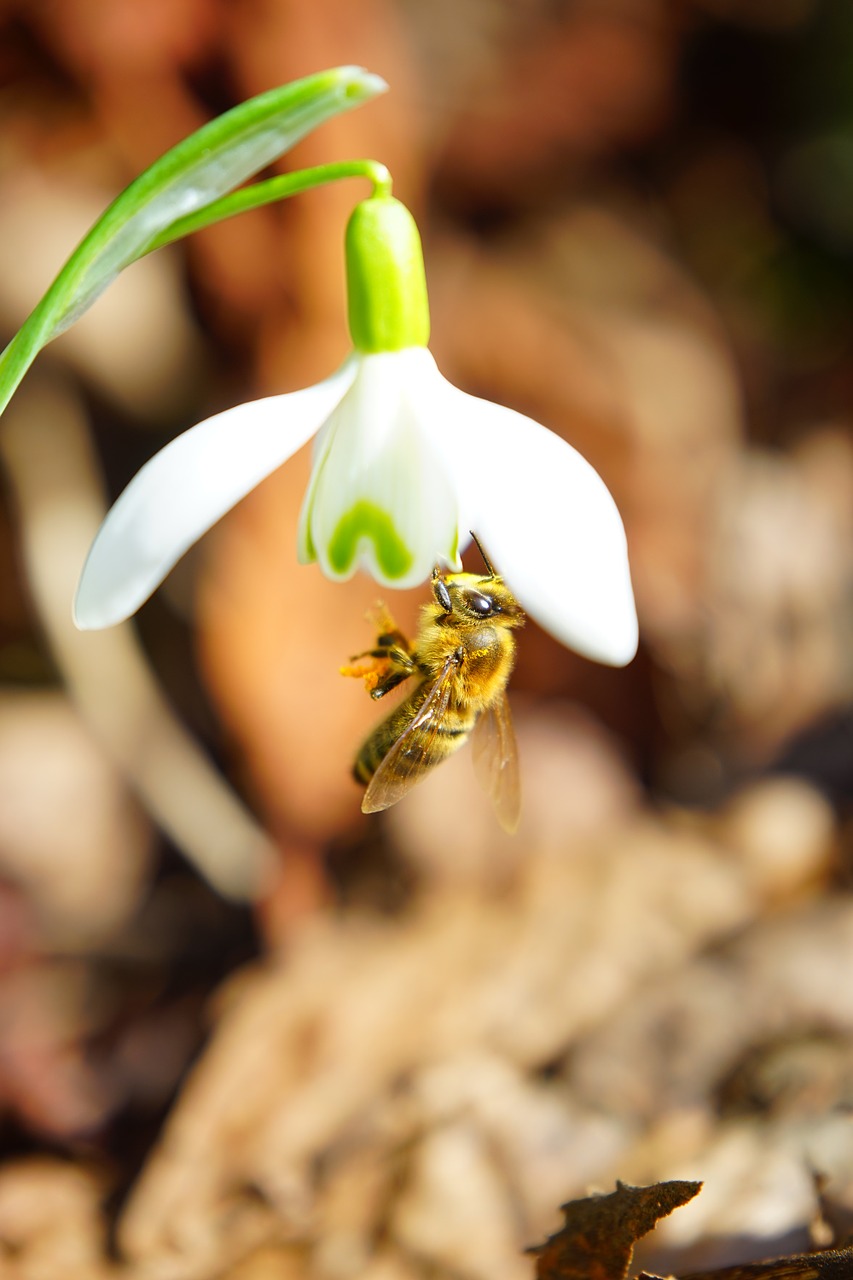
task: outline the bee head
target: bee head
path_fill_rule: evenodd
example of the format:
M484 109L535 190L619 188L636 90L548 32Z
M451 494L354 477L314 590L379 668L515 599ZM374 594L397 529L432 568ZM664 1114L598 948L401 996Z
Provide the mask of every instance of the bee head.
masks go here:
M504 625L511 626L523 625L524 614L500 576L496 571L477 535L470 530L472 539L479 551L488 573L480 577L476 585L465 588L462 593L461 607L468 616L481 619L498 617Z
M442 575L435 573L433 579L433 589L436 601L448 620L476 622L493 619L505 626L518 626L523 624L524 618L522 610L501 578L492 572L487 576L465 573Z

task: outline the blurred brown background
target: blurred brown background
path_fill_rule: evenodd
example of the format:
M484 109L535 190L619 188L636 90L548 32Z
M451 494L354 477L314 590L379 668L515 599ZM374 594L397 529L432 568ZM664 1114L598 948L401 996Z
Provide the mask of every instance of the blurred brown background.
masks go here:
M853 213L853 12L847 0L361 0L1 0L0 26L0 325L9 338L108 199L171 144L234 102L323 67L356 62L387 78L390 94L326 126L286 159L290 167L359 156L385 161L424 232L436 359L454 383L529 413L574 443L603 473L625 516L641 624L642 652L625 672L594 666L527 626L512 687L526 799L518 837L501 836L462 753L383 820L363 818L348 764L378 709L337 668L369 640L370 581L333 585L295 562L295 525L310 463L307 451L266 482L193 551L132 627L78 636L68 620L76 575L104 507L155 449L198 419L241 400L312 383L346 354L341 234L362 185L346 182L211 229L132 268L77 326L40 357L0 426L0 1276L525 1277L533 1268L519 1250L556 1226L558 1202L618 1178L704 1177L704 1195L659 1232L647 1266L711 1265L842 1238L853 1212L853 942L848 815L853 783ZM423 592L388 601L409 627Z

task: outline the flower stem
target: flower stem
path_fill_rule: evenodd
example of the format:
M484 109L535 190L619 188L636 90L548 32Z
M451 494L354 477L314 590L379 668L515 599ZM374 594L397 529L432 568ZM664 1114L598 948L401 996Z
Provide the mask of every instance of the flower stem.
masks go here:
M391 196L392 178L386 166L380 162L369 160L354 160L326 164L275 177L237 190L172 223L146 247L146 254L199 230L240 213L272 203L337 180L355 177L365 178L372 183L374 196Z

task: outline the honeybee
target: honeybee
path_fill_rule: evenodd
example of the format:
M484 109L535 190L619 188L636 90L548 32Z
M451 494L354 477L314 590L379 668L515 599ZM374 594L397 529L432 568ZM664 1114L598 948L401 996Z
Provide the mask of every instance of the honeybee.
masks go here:
M371 814L397 803L426 773L462 746L473 732L473 756L476 775L493 802L502 827L510 833L516 829L521 808L516 742L506 692L515 657L515 629L523 625L525 615L475 539L488 571L485 575L432 571L432 600L423 607L416 639L411 645L383 610L375 648L357 657L373 659L372 667L343 667L344 674L363 675L374 699L380 699L410 677L418 681L409 695L366 738L357 755L352 773L366 788L361 810Z

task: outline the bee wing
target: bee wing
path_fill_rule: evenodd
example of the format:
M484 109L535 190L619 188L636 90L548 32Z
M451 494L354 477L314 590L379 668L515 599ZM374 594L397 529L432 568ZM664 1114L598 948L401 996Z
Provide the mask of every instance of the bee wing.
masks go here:
M518 826L521 802L520 783L516 739L508 700L504 692L495 703L480 714L476 724L472 741L473 762L478 780L493 802L499 822L506 832L513 833Z
M455 659L451 654L428 692L421 708L381 761L366 790L361 807L363 812L371 813L386 809L403 798L434 762L433 748L437 732L443 722L449 701L453 683L452 676Z

